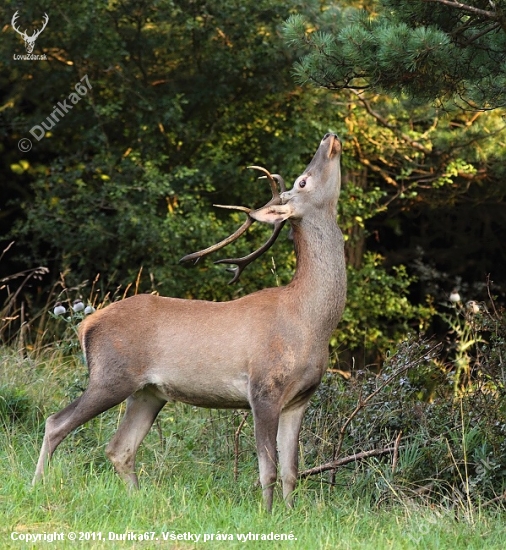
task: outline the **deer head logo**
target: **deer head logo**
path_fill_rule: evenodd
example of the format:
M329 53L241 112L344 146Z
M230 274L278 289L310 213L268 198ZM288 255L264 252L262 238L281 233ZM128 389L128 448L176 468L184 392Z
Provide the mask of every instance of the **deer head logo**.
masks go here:
M14 30L22 36L24 40L27 53L32 53L34 48L35 42L38 37L46 27L49 19L48 15L45 13L44 15L42 28L39 30L34 30L33 34L30 36L27 35L27 31L21 32L16 26L16 20L18 17L18 11L16 11L12 19L11 24Z

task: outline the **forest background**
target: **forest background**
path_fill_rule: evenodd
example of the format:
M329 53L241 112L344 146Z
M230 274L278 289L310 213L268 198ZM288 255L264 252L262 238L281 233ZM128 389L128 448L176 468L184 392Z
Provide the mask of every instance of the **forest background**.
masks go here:
M292 245L285 232L270 252L246 269L237 285L226 285L231 275L208 259L189 269L178 264L179 258L232 234L244 215L215 209L212 204L259 206L269 198L268 189L247 166L261 165L291 182L302 172L325 132L335 131L343 141L343 181L338 220L345 236L349 286L345 316L332 337L330 370L309 409L303 448L312 466L358 452L414 445L403 467L389 467L397 483L431 493L436 478L443 488L436 494L469 503L475 496L497 504L506 497L505 315L506 287L506 96L506 2L479 0L462 5L447 0L317 1L223 0L155 1L5 1L0 8L3 27L0 44L0 344L17 356L5 355L0 412L9 427L34 409L36 432L53 405L32 393L41 380L56 379L61 404L81 389L85 379L75 379L75 363L65 376L42 361L46 351L76 356L74 299L98 307L138 292L151 292L178 297L226 300L290 280L296 265ZM227 247L226 256L244 256L264 242L271 229L255 224L243 239ZM48 24L36 41L33 53L47 60L19 60L27 49L10 22L18 10L17 28L30 34L49 16ZM59 300L69 315L56 318L51 311ZM35 376L38 383L26 390L23 379ZM234 415L233 433L242 420Z
M81 298L94 302L135 282L136 292L156 291L164 295L222 300L290 280L295 261L290 241L281 238L273 253L247 270L238 285L227 287L229 273L208 261L191 270L177 264L180 257L229 235L242 219L211 207L213 203L260 205L269 192L246 167L258 163L292 181L301 171L324 133L335 130L343 141L343 188L338 221L345 234L350 283L346 315L332 343L347 366L374 363L409 331L441 331L436 313L449 304L448 297L455 287L464 301L488 299L487 280L493 281L492 292L501 302L506 295L505 123L500 75L504 68L504 31L495 21L433 3L386 2L300 2L80 2L55 6L50 2L6 2L1 52L0 169L0 233L2 240L1 278L22 274L1 290L11 292L34 268L48 268L47 274L33 273L4 317L15 317L0 332L4 343L18 333L22 304L27 344L45 331L45 318L36 324L33 317L57 300ZM429 55L442 36L418 36L403 20L400 29L379 13L393 8L397 17L422 24L447 20L442 37L455 36L464 23L468 50L475 45L468 36L480 34L477 52L488 46L491 70L479 56L477 69L464 59L454 87L441 58L456 60L456 52L444 50L432 59ZM35 29L47 11L50 22L35 44L48 61L16 61L14 54L25 53L23 42L8 23L17 8L20 28ZM248 252L260 243L270 229L258 227L226 252L231 256ZM45 120L65 98L71 107L55 122ZM89 87L74 106L68 98L85 79ZM463 88L462 81L486 67L492 72ZM23 138L32 138L33 148L25 153L17 146ZM373 34L376 44L362 38L360 32ZM317 60L314 51L327 52ZM489 95L476 94L483 87Z

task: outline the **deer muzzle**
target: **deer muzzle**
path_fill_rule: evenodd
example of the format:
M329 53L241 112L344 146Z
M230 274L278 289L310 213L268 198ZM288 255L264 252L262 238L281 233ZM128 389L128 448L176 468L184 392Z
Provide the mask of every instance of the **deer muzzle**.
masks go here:
M332 133L327 133L322 140L322 144L328 140L327 151L327 157L330 159L335 155L340 153L342 147L340 139L337 135Z

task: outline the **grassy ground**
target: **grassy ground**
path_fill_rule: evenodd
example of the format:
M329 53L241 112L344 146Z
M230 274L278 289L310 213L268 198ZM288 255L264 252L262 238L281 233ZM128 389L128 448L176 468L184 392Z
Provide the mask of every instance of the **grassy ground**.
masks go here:
M341 473L336 487L329 489L325 478L304 480L300 485L295 509L287 510L278 496L272 515L263 512L257 477L251 425L247 422L242 434L238 470L238 481L234 481L234 433L242 417L229 413L201 410L177 404L167 406L139 452L138 463L141 491L129 493L113 471L103 452L121 415L120 408L106 413L68 437L56 453L50 470L43 483L34 488L30 485L43 433L43 419L78 395L85 384L85 370L77 360L63 361L58 354L38 361L27 359L6 350L0 350L0 408L4 424L0 439L0 548L193 548L239 548L262 547L276 548L397 549L503 549L506 538L506 514L491 506L482 511L478 506L430 507L401 498L393 491L381 505L355 489L359 481L346 470Z

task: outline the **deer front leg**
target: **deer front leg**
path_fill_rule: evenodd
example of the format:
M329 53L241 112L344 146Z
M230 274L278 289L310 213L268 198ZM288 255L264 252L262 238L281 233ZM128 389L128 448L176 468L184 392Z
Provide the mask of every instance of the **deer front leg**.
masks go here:
M298 444L301 425L306 406L306 402L302 406L298 405L296 408L292 408L282 411L280 417L277 435L277 441L283 489L283 496L288 507L293 507L293 494L298 476Z
M256 403L252 408L253 412L256 445L259 465L260 479L265 507L269 513L272 509L274 486L277 476L276 434L278 429L279 415L278 408L270 403Z

